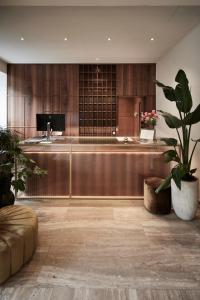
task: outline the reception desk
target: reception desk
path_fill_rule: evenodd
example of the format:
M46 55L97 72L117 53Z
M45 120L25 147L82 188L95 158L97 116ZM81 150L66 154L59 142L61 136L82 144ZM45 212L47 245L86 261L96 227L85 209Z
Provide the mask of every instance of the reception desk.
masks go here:
M27 141L20 143L23 150L28 156L36 161L40 167L47 170L48 174L42 177L33 176L28 180L26 191L18 194L18 198L121 198L143 198L143 182L145 177L152 176L158 176L165 177L169 172L169 165L164 163L162 153L170 148L161 142L152 142L142 143L135 139L128 142L120 141L113 137L72 137L54 137L51 144L36 143Z

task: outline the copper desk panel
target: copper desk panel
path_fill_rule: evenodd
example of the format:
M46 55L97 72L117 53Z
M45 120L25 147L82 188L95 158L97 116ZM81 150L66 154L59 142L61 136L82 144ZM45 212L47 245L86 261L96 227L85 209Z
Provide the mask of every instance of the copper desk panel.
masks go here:
M76 153L72 153L72 195L77 197L86 196L101 196L105 197L126 196L143 197L143 186L144 178L151 176L160 176L162 177L167 175L169 171L167 165L164 165L161 153L151 152L142 153L136 152L129 153L121 152L95 152L97 153L88 152L82 153L78 152Z
M76 137L43 145L39 144L22 144L23 150L38 163L38 165L48 171L48 175L43 177L34 177L28 180L26 192L17 196L20 197L37 197L51 198L61 197L65 198L82 197L115 197L127 197L132 198L143 197L143 182L145 177L152 176L158 176L165 177L169 172L169 165L163 162L162 153L170 148L161 143L153 143L139 144L138 141L125 144L123 142L119 142L114 138L84 138Z
M65 152L41 152L37 153L33 152L27 152L26 154L30 157L37 162L40 167L48 171L48 174L43 176L34 176L28 179L25 193L21 193L18 197L30 197L28 196L35 197L50 197L54 196L59 197L69 197L70 191L70 177L69 179L70 173L70 154Z

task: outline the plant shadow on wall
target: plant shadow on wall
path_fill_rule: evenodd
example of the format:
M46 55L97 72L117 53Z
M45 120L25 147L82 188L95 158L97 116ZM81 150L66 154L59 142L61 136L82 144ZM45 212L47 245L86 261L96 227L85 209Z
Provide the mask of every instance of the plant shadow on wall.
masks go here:
M13 188L15 192L24 191L26 187L26 182L27 178L33 175L43 175L47 174L47 172L38 167L35 161L34 161L25 155L20 147L20 141L16 133L12 132L8 129L0 128L0 207L8 205L14 204L15 197L12 191Z
M168 127L176 130L178 139L170 138L163 138L162 140L168 145L174 148L163 153L166 162L174 162L175 166L171 170L170 174L156 190L157 193L171 184L172 190L172 201L173 207L177 216L184 220L192 220L196 215L198 204L198 180L194 175L197 169L191 167L192 165L193 154L200 139L191 139L191 133L192 125L196 124L200 122L200 103L193 111L193 103L188 80L184 70L179 70L175 78L177 84L175 88L167 86L156 80L156 85L162 89L167 100L174 102L176 106L178 114L178 117L161 110L159 112L163 117ZM193 146L191 143L192 140Z

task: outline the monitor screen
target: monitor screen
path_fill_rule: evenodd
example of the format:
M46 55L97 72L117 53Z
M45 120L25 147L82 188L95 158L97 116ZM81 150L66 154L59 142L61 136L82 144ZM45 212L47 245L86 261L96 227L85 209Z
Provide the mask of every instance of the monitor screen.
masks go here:
M36 114L36 123L37 131L47 131L47 123L50 122L50 128L54 131L65 131L65 114Z

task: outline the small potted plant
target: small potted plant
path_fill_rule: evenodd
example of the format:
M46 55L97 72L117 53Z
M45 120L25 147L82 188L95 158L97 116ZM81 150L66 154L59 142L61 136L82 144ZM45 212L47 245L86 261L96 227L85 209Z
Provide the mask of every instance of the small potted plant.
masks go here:
M157 123L158 115L155 110L150 111L152 112L141 112L141 128L149 129L154 131L154 140L156 140L156 136L155 127Z
M158 115L155 110L150 111L152 112L141 112L141 121L142 127L152 129L154 129L157 123Z
M34 174L39 175L43 175L47 172L38 167L36 163L25 155L20 147L19 143L19 139L16 133L12 132L8 129L0 128L0 207L8 205L14 204L15 197L13 193L12 188L15 192L20 191L24 191L26 186L26 181L27 177L29 177Z
M178 139L170 138L163 138L162 140L168 145L174 148L163 153L166 162L173 162L174 164L169 175L156 191L157 192L171 184L172 196L172 202L175 213L180 218L184 220L192 220L196 215L198 204L198 180L194 175L197 169L192 167L193 154L200 139L191 139L191 132L192 126L200 121L200 103L193 111L193 103L188 80L184 71L179 69L175 79L177 83L176 87L167 86L157 80L156 85L162 89L167 100L174 102L178 113L178 117L167 112L159 111L163 117L168 127L176 130ZM195 143L191 146L191 141Z

